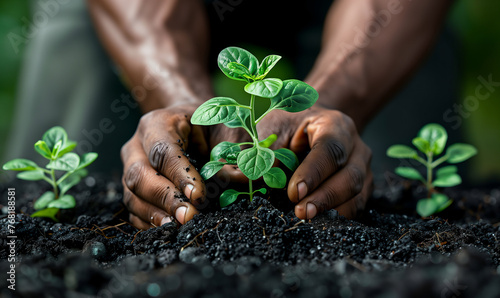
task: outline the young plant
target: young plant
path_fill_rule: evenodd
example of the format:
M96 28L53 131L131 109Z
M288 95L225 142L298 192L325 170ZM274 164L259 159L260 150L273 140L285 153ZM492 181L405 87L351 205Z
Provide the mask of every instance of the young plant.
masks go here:
M293 172L297 168L299 163L296 155L291 150L284 148L273 150L268 148L277 140L277 135L273 134L263 140L259 139L256 126L269 112L278 109L290 112L300 112L312 106L318 98L318 94L314 88L299 80L283 80L276 78L265 78L281 58L277 55L270 55L264 58L260 63L254 55L243 49L236 47L228 47L220 52L218 59L218 66L227 77L234 80L247 82L243 90L250 95L250 105L244 105L231 98L225 97L215 97L200 105L194 113L191 119L191 124L202 125L213 125L222 123L230 128L243 128L250 136L252 141L239 143L223 142L217 145L212 149L209 162L202 167L200 171L201 176L206 180L213 176L225 165L237 165L242 172L249 180L249 192L241 192L231 189L224 191L220 197L220 206L224 207L232 203L242 194L249 195L251 201L255 192L267 193L265 188L253 190L253 181L263 177L264 182L271 188L285 188L287 178L283 170L277 167L272 167L276 158ZM258 118L255 111L255 101L256 97L269 99L270 107ZM242 151L241 146L250 146Z
M420 216L425 217L440 212L448 207L453 202L444 194L436 192L435 187L450 187L458 185L463 181L457 173L457 166L451 165L439 168L436 172L436 179L433 179L433 170L438 166L444 162L454 164L462 162L477 154L477 149L471 145L459 143L451 145L447 149L445 154L438 158L437 157L444 151L448 136L446 131L440 124L426 124L420 131L417 137L412 140L413 145L421 152L425 155L425 159L419 156L417 151L405 145L394 145L388 148L387 155L393 158L406 158L415 160L424 165L427 170L427 179L423 178L419 171L411 167L396 167L395 173L406 178L422 181L425 185L428 191L428 198L419 200L417 204L417 212Z
M41 140L37 141L34 146L35 150L41 155L49 161L45 168L40 167L33 161L26 159L15 159L10 161L3 165L3 170L7 170L20 171L16 178L33 181L44 180L52 186L53 190L45 192L34 204L34 208L39 211L35 212L31 217L48 217L56 220L55 216L60 209L67 209L72 208L76 205L75 198L71 195L66 194L69 189L81 181L81 179L87 175L87 170L84 168L91 164L97 157L97 153L91 152L85 154L81 157L75 153L70 152L75 148L78 143L68 140L66 131L62 127L56 126L45 132ZM60 175L56 175L56 171L64 172Z

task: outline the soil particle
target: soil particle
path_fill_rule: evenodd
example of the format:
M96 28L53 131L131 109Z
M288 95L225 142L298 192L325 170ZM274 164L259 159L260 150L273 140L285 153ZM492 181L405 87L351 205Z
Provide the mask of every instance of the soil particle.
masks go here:
M242 200L220 211L213 203L180 228L173 222L141 232L128 223L128 214L121 202L121 184L117 181L111 182L96 176L94 187L78 186L72 192L77 198L77 208L71 212L61 212L61 223L55 223L45 219L28 217L33 211L33 200L47 190L45 186L23 190L24 184L9 183L19 191L16 208L24 212L16 215L15 222L17 270L16 277L19 286L15 293L7 289L6 279L0 279L1 297L69 297L77 295L102 295L107 291L118 297L174 296L195 297L206 295L213 297L439 297L496 297L500 291L500 253L498 215L500 211L500 191L493 189L482 191L461 191L454 189L446 193L458 203L438 217L423 220L413 213L419 192L413 184L401 186L395 195L385 190L376 192L363 215L355 220L347 220L335 211L325 212L307 223L296 218L288 200L279 196L282 191L270 191L272 199L257 197L251 202ZM0 220L1 246L7 248L8 218L4 215ZM9 271L8 251L1 250L0 272ZM180 192L175 192L178 199L187 200ZM5 197L8 186L3 186L0 190Z

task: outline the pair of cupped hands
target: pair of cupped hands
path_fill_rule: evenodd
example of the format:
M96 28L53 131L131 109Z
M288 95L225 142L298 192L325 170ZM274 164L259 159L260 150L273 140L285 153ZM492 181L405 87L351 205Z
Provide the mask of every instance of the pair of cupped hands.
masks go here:
M155 110L143 116L134 135L122 148L121 155L124 166L123 182L124 190L124 203L130 211L130 222L138 228L143 229L162 225L175 219L183 225L199 212L197 208L207 205L207 190L204 181L184 153L193 152L203 156L209 156L211 148L223 141L236 142L248 141L249 137L243 129L228 128L222 124L208 127L193 125L189 121L197 106L192 105L185 105ZM256 126L261 140L274 133L279 137L270 149L289 148L299 156L305 156L301 163L290 179L287 188L288 197L295 204L295 215L301 219L311 219L321 212L335 208L341 215L352 218L363 209L372 190L371 151L361 139L351 118L338 111L315 106L304 111L293 113L277 110L272 111ZM219 173L235 183L248 183L248 179L234 166L225 166Z

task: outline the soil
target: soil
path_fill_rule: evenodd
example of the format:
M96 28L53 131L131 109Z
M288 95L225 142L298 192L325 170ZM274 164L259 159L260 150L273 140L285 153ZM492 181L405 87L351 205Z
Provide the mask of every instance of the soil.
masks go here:
M181 228L172 222L143 232L128 224L128 214L121 202L121 184L92 175L71 191L77 200L77 209L62 212L59 224L47 219L29 217L35 199L48 189L44 184L15 181L0 187L2 198L7 198L7 187L16 187L15 252L16 256L15 291L8 289L7 273L9 266L7 206L2 206L1 229L2 238L0 272L5 275L0 279L0 294L4 297L344 297L500 297L500 222L500 189L496 187L480 189L452 189L444 191L455 201L451 207L437 217L422 219L414 213L417 198L426 196L421 186L400 180L377 188L363 215L355 220L348 220L331 211L308 222L300 221L276 191L268 198L255 197L252 203L243 200L222 210L213 205Z

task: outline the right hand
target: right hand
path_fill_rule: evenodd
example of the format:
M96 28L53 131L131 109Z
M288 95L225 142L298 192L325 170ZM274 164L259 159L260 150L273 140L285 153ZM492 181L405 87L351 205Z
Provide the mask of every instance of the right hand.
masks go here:
M245 140L244 130L230 129L222 125L208 127L192 125L189 120L197 107L193 106L179 106L151 111L143 116L133 137L122 147L121 156L124 167L124 173L122 179L124 194L123 200L130 213L130 222L136 227L144 230L154 226L159 226L171 221L173 216L181 225L185 223L198 213L197 209L205 204L206 196L206 189L204 181L185 155L188 148L196 150L202 156L208 157L212 146L222 141L229 141L236 142ZM232 168L224 170L230 177L236 177L239 173L227 173L228 171L240 172Z

